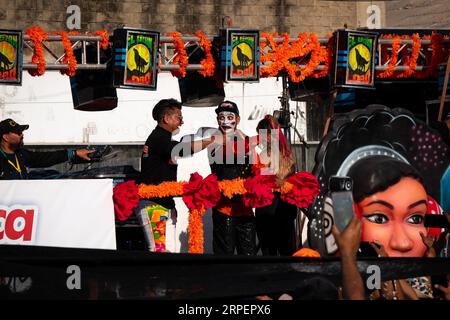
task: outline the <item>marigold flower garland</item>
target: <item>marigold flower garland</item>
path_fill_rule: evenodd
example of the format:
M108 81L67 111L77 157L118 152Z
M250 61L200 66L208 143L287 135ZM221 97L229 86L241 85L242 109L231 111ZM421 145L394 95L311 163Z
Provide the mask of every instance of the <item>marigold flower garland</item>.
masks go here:
M399 36L395 35L394 37L393 35L392 51L390 59L389 65L386 70L378 74L379 79L380 78L387 78L391 77L394 73L395 68L397 64L398 58L398 52L400 48L401 42L401 40ZM381 38L392 38L392 36L388 35L383 35L385 36L381 36Z
M100 43L100 47L104 50L108 49L109 45L109 38L108 31L106 30L99 30L95 32L95 35L102 37L102 41Z
M34 46L34 50L33 55L31 61L33 64L37 64L37 69L27 70L33 76L40 76L44 74L46 68L46 64L43 46L42 42L48 39L47 33L41 28L37 26L34 26L26 30L26 34L29 36L32 41Z
M412 35L413 45L410 59L408 56L409 61L407 63L410 67L406 70L397 75L398 78L408 78L412 75L413 75L417 67L417 60L419 56L421 45L421 41L418 33L416 33Z
M320 45L317 36L313 33L308 35L305 33L300 33L297 40L290 44L288 33L282 34L283 42L277 46L271 33L262 33L261 35L267 39L268 46L265 42L261 44L261 64L271 61L270 65L261 67L261 77L267 77L276 76L283 71L287 72L291 81L295 82L299 82L313 75L318 65L323 62L327 65L329 53L325 47ZM309 60L304 67L300 67L294 60L299 61L306 58L307 54L311 54ZM263 51L270 46L271 52L266 53ZM277 33L272 34L277 38ZM323 75L323 71L319 74Z
M164 182L158 185L150 185L140 184L137 189L137 193L141 199L151 198L183 196L183 200L189 209L189 225L188 229L189 237L189 253L203 253L203 222L202 218L206 211L206 209L214 206L220 198L219 192L226 197L231 198L236 195L245 195L247 191L244 186L248 182L252 187L251 193L269 187L273 190L281 192L283 200L300 207L306 207L310 205L319 192L319 185L317 179L311 174L307 172L300 172L288 178L282 187L274 187L272 181L263 177L258 177L246 179L239 179L217 181L216 175L210 175L204 179L197 173L192 174L189 182ZM267 197L270 197L266 191L265 196L259 195L250 195L249 201L257 207L267 204ZM117 203L114 207L127 208L131 207L123 203ZM131 199L132 189L127 187L123 193L127 193ZM117 197L118 201L128 201L123 197ZM122 210L121 214L122 220L126 215ZM255 186L255 181L259 181L259 186ZM120 183L114 188L122 188Z
M37 26L34 26L26 30L26 33L30 38L34 46L33 55L31 61L32 63L37 64L37 69L27 70L33 76L41 76L45 73L46 67L46 62L44 53L43 42L44 41L48 40L48 35L43 29ZM61 74L66 74L73 77L76 73L77 67L77 61L73 53L72 43L70 40L69 35L79 34L76 32L71 32L69 33L62 31L60 32L54 32L54 34L60 35L64 50L64 56L62 60L63 63L68 65L67 70L61 70ZM109 38L107 30L98 30L94 34L102 37L102 40L99 42L102 49L107 49L109 45Z
M62 60L63 63L68 65L68 69L66 70L61 70L61 74L65 74L69 76L73 76L76 74L77 66L77 62L76 57L75 57L73 52L72 43L69 38L69 36L66 32L62 31L60 32L56 32L56 34L61 36L61 40L64 48L64 52L65 54Z
M181 33L177 32L173 32L171 33L167 33L167 36L169 36L173 38L173 43L175 47L175 50L176 54L173 60L174 65L175 64L179 64L179 70L175 70L171 71L172 75L176 77L185 77L186 75L186 68L188 64L188 56L186 50L184 46L184 43L181 37Z
M215 67L215 61L212 55L211 50L212 45L211 43L201 31L197 31L196 34L200 39L200 43L199 44L204 50L206 56L205 59L201 60L200 63L203 67L203 70L198 71L199 73L205 77L210 77L214 75Z
M414 33L411 37L407 36L389 35L384 35L380 38L387 39L393 39L392 48L392 52L388 68L385 71L378 74L378 77L383 78L409 78L414 74L417 67L417 62L420 52L421 44L421 40L418 33ZM395 68L397 65L398 60L398 56L401 45L401 40L404 39L410 39L410 37L413 41L411 56L408 55L406 49L402 50L404 54L403 59L404 65L406 65L410 68L402 72L395 72Z

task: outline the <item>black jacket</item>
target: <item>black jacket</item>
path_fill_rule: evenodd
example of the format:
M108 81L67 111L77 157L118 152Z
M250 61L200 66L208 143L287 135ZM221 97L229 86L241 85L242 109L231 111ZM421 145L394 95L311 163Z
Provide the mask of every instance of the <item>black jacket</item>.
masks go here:
M68 154L67 150L62 150L46 152L36 152L30 151L22 148L16 151L17 159L22 172L21 173L20 178L18 176L17 170L8 162L6 155L2 152L0 152L0 179L4 180L15 179L26 179L28 178L27 168L40 168L49 167L61 163L68 161Z

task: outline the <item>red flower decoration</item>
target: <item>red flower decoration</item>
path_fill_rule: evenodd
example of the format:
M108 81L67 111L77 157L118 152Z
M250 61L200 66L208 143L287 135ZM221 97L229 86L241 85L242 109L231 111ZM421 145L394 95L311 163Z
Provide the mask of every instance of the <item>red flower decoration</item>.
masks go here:
M250 177L245 180L244 185L246 192L243 196L243 202L245 206L253 208L258 208L263 207L269 205L273 202L274 195L272 189L277 186L275 178L275 175L258 175L254 177Z
M197 210L201 210L202 207L207 208L211 208L215 206L219 200L221 195L216 175L211 174L204 179L196 172L191 175L189 182L183 187L183 200L189 209L190 211Z
M281 195L281 199L286 202L295 205L300 208L305 208L312 204L314 200L314 198L318 195L320 190L318 181L316 177L308 172L302 171L291 176L285 181L293 185L292 189Z
M119 221L123 221L127 219L132 213L134 208L137 206L139 201L138 188L133 180L121 183L120 183L115 186L113 190L113 196L115 216Z

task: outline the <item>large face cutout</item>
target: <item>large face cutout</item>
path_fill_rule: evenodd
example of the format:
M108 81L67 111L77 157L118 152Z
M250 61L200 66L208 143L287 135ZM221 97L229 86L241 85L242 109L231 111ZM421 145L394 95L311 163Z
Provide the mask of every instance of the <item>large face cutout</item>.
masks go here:
M396 184L383 191L368 197L359 202L358 206L362 215L362 241L379 241L384 247L387 253L391 257L422 257L426 250L420 235L421 231L425 236L428 232L424 226L424 216L427 211L427 194L422 184L413 178L405 177Z
M219 113L217 118L219 127L222 132L227 133L234 132L236 129L238 122L238 118L236 114L232 112L224 111L223 111Z

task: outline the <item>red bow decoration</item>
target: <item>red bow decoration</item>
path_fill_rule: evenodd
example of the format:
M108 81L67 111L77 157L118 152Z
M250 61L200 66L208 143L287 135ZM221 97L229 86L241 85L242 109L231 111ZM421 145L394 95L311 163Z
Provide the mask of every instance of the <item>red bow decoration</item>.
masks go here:
M135 184L135 180L131 180L126 182L120 183L115 186L113 190L113 194L114 208L115 216L117 220L122 221L126 220L132 213L134 208L137 206L139 201L138 188Z
M303 171L290 176L285 182L292 184L293 188L285 193L282 192L281 199L286 202L295 205L300 208L306 208L313 203L314 199L319 193L320 189L318 181L316 177L308 172Z
M205 208L211 208L215 206L219 200L221 195L216 175L212 174L208 175L205 179L200 175L196 172L191 174L189 182L183 186L183 200L190 211L196 209L201 211L202 207Z
M245 206L253 208L258 208L263 207L269 205L273 202L274 196L272 189L277 186L275 178L275 175L258 175L254 177L250 177L245 180L244 185L246 192L243 196L243 202Z

